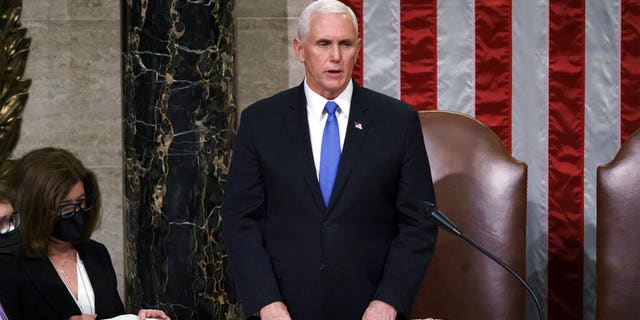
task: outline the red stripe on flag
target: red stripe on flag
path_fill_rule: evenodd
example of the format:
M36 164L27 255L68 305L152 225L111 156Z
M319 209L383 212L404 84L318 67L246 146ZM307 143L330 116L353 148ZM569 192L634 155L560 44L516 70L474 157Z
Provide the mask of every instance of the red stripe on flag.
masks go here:
M363 0L343 0L343 3L350 7L354 12L357 18L358 22L358 38L363 39ZM361 85L364 85L363 80L363 48L361 47L357 60L356 64L354 68L352 76L355 81ZM363 43L360 44L363 45Z
M511 103L512 99L511 80L511 0L477 0L475 4L476 43L475 41L476 55L475 117L479 120L493 129L500 138L507 149L511 151Z
M623 143L635 130L640 129L640 94L640 0L624 0L622 4L621 46L621 138Z
M436 48L437 26L437 0L405 0L400 2L401 46L401 99L419 110L437 109L437 55Z
M549 160L548 263L548 320L583 319L583 257L584 229L584 150L585 112L584 108L585 82L585 0L552 0L549 5L549 138L548 146Z

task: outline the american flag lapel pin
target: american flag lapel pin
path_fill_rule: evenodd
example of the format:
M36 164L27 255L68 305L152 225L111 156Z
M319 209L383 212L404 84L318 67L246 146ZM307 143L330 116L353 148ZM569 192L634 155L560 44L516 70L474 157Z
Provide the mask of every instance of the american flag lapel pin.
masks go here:
M363 127L361 123L356 121L354 121L354 125L356 129L361 130L363 130Z

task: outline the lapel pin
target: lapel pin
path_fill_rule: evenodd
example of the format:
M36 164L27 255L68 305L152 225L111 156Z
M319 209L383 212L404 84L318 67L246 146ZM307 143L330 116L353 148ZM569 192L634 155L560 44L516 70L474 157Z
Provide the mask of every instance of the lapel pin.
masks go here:
M363 127L361 123L356 121L354 123L355 128L361 130L363 130Z

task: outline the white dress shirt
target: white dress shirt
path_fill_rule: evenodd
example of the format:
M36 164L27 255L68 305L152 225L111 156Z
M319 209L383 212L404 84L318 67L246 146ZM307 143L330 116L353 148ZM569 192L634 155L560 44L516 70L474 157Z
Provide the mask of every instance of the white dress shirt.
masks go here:
M305 77L304 87L307 103L307 112L311 144L317 177L318 177L320 164L321 152L322 138L327 117L327 113L323 110L328 100L316 93L308 86ZM342 152L345 139L350 109L350 105L353 91L353 85L351 81L341 94L333 100L338 106L336 116L338 123L340 139L340 147Z

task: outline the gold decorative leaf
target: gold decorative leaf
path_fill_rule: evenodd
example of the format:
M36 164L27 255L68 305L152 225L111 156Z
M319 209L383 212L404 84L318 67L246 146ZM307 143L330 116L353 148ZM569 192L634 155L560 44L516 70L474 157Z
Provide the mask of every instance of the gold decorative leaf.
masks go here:
M20 118L24 107L28 98L28 93L19 93L9 97L6 101L2 101L2 106L0 110L0 126L5 126L9 124L16 119Z
M20 130L22 113L28 99L28 90L32 81L23 78L31 41L26 37L27 29L20 26L20 19L22 4L22 0L2 0L0 4L0 180L6 174L8 166L5 161L11 154L18 140Z
M14 134L7 134L7 133L15 131L19 132L21 124L21 119L12 122L6 126L0 126L0 141L3 141L0 144L0 154L9 154L12 152L13 148L17 142L19 136ZM3 162L10 161L5 159ZM2 176L0 174L0 179Z

